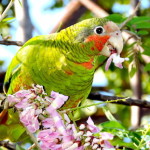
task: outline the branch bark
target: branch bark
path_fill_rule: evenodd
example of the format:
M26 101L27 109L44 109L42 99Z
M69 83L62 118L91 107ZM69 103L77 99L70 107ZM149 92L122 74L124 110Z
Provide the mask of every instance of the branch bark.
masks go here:
M19 41L12 41L2 40L1 42L0 40L0 44L7 45L11 45L22 46L23 44L23 42Z
M111 103L120 104L130 106L138 106L144 108L150 108L150 102L146 100L138 99L129 98L123 97L113 96L105 95L97 93L90 93L88 97L88 99L100 101L105 101L103 102L107 101L116 100L120 100L115 102L109 102ZM4 95L0 95L0 108L3 109L6 102L7 100L5 96ZM121 100L122 98L122 102ZM3 102L4 100L5 102Z
M99 6L90 0L79 0L81 4L85 6L87 8L97 16L100 17L104 17L108 16L108 13L103 9Z
M137 99L127 98L123 97L113 96L104 95L97 93L92 93L87 97L92 100L103 101L107 101L109 102L111 100L116 100L125 99L125 101L110 102L110 103L119 104L130 106L138 106L144 108L150 108L150 102L145 100Z
M16 150L16 144L11 143L8 141L0 141L0 148L2 146L10 150Z

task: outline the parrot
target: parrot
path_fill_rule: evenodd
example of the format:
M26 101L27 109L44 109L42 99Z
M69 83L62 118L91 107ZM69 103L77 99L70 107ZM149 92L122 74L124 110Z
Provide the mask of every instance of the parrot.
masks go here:
M96 70L96 62L99 56L102 55L108 57L114 54L118 55L122 52L123 46L123 40L120 29L117 24L111 21L106 18L90 18L77 23L71 26L64 29L59 32L47 35L42 35L34 37L27 41L20 49L16 54L12 60L7 70L4 82L3 90L6 95L11 94L23 89L28 89L32 88L32 85L35 84L42 85L48 95L53 91L58 92L69 97L65 104L64 104L63 108L72 108L76 107L83 101L87 98L91 90L94 74Z
M63 30L58 33L47 35L41 35L33 38L26 42L13 59L10 65L7 70L4 82L4 92L8 94L12 94L22 89L28 89L32 87L32 84L37 84L42 85L48 94L52 91L58 92L64 95L69 96L69 100L66 102L65 106L71 108L77 106L80 101L86 99L91 90L94 73L96 68L95 63L98 55L103 55L109 57L110 55L115 53L120 54L123 48L123 40L118 26L114 22L110 21L105 18L93 18L82 21Z

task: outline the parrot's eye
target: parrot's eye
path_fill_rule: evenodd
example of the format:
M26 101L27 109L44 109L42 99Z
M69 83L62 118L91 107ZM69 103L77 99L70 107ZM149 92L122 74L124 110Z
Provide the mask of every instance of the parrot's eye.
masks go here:
M102 34L104 32L104 28L101 26L99 26L95 28L94 31L96 34Z

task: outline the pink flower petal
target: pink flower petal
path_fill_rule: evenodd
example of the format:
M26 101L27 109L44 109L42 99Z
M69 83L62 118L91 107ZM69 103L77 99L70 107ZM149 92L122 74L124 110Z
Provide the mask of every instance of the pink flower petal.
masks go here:
M44 128L49 128L53 126L54 126L54 122L52 118L46 118L46 119L42 121L42 126L43 124Z
M39 128L39 122L37 118L38 117L34 117L32 120L32 123L28 125L27 126L28 130L32 133L36 132Z
M59 108L65 103L66 100L67 102L68 96L63 95L53 91L52 90L51 95L54 99L51 104L51 105L54 109L58 109Z
M20 101L20 102L15 105L16 108L23 108L24 109L30 106L29 102L28 104L28 100L29 99L25 98L24 99Z
M97 133L101 130L96 126L90 116L87 121L88 125L88 127L92 133Z
M115 66L121 69L123 68L123 67L121 63L116 63Z
M113 59L113 55L111 55L107 60L105 67L106 72L108 70L111 63Z
M27 90L21 90L17 92L16 91L15 96L21 98L25 97L31 93Z
M114 136L110 133L106 132L102 132L100 133L102 140L112 140Z
M39 123L37 117L36 115L35 117L35 110L33 109L27 108L29 109L26 109L22 112L20 114L20 121L28 128L31 133L32 133L36 132L39 128Z
M109 150L112 148L114 148L109 141L105 140L104 143L103 147L108 149Z
M17 96L12 95L8 95L8 97L7 98L9 103L16 103L20 102L20 98L15 97Z

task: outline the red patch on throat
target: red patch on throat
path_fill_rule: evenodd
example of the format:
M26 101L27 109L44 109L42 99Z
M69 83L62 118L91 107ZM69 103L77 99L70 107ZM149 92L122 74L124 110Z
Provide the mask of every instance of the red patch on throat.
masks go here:
M87 38L85 41L86 42L92 42L93 41L94 42L94 46L90 48L92 49L90 50L95 50L95 48L99 51L101 51L103 48L106 42L107 42L110 37L111 36L105 35L101 35L103 36L97 35L91 35L88 37Z

